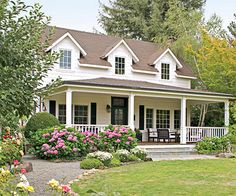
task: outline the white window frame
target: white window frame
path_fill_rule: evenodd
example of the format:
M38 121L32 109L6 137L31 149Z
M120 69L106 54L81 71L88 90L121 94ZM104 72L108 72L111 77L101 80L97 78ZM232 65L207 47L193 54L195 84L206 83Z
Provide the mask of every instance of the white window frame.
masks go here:
M171 110L169 109L156 109L156 128L165 128L170 129L171 127ZM158 111L165 111L169 112L169 119L161 119L163 120L158 119ZM162 121L166 121L167 122L168 120L169 123L163 123L162 125ZM160 121L159 124L160 125L159 127L157 122ZM168 125L170 126L167 126Z
M60 47L59 52L63 52L63 55L62 53L59 59L59 69L68 70L70 70L72 67L72 50L71 49L61 48ZM70 67L67 65L69 65L68 63L65 67L64 56L64 51L70 52L71 53L70 58L71 62L70 60ZM61 65L61 58L63 58L63 68Z
M170 63L164 62L162 62L161 65L161 79L164 80L170 80ZM165 69L163 69L163 65L168 65L168 69L165 68ZM165 74L163 71L165 70ZM167 71L168 70L168 73Z
M66 108L66 104L60 104L62 103L58 104L58 119L61 124L66 124ZM64 115L60 115L60 105L61 105L65 106L65 114ZM65 122L61 122L60 119L60 117L64 117L65 118Z
M115 66L114 67L115 71L115 75L125 75L126 69L125 71L126 65L126 58L122 56L115 56L114 60L114 64ZM124 72L122 73L118 72L120 73L116 73L116 58L119 58L124 59ZM118 68L119 70L122 68Z
M145 115L146 129L149 128L154 128L153 121L154 123L154 109L152 108L146 108ZM152 120L151 118L147 118L147 113L148 115L147 110L152 110ZM152 126L150 127L147 126L148 123L147 122L148 119L151 119L152 121Z
M88 105L79 104L75 104L73 108L73 120L74 124L89 124L89 119L90 121L89 117L90 115L89 111L90 109ZM75 113L75 110L76 106L80 106L87 107L87 116L80 116L78 115L77 117ZM87 119L87 123L76 123L75 120L76 117L78 118L82 117L82 118L86 117Z

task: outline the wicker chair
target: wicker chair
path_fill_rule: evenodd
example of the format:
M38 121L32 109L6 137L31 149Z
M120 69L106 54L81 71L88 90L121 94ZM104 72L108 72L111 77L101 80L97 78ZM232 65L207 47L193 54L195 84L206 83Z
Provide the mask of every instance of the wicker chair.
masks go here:
M147 129L148 133L148 141L149 143L151 138L152 139L154 143L154 139L155 139L159 138L156 136L158 136L157 131L156 129L149 128Z
M160 141L162 139L165 143L167 139L168 143L170 141L169 130L170 129L157 129L157 140Z

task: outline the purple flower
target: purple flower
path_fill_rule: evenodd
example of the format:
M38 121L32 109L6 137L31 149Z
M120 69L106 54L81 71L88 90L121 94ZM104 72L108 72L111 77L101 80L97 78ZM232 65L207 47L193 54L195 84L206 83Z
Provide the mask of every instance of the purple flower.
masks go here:
M125 144L129 145L131 143L127 141Z
M109 142L104 142L104 145L107 145L108 143Z
M119 143L122 141L119 139L117 139L116 142Z
M73 152L77 152L79 150L77 148L73 148Z

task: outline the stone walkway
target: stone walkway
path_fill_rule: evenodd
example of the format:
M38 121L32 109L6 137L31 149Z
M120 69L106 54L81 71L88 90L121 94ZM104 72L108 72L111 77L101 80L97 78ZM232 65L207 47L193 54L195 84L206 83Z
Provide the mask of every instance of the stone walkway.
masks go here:
M45 192L45 190L47 186L47 182L52 179L54 179L60 181L65 180L63 181L66 185L69 181L76 179L77 176L83 173L83 170L80 169L80 163L77 161L73 162L65 162L57 163L43 160L37 159L31 156L25 156L23 160L28 161L33 164L33 172L30 172L26 174L28 180L30 184L31 185L35 188L35 192L31 195L38 196L43 196L50 195L49 193Z

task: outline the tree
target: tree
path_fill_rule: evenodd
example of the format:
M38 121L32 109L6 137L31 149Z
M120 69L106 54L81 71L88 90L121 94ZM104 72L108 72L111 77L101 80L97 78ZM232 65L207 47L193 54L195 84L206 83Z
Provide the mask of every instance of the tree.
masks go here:
M8 1L10 0L0 0L0 80L0 120L4 118L10 114L16 116L29 115L33 111L34 101L38 96L45 95L48 90L58 83L53 81L52 84L43 88L43 80L47 75L48 71L56 61L58 57L58 54L54 52L50 52L46 53L45 50L48 46L49 41L52 34L52 30L45 38L44 44L42 41L42 36L51 19L41 11L41 7L38 3L32 6L28 6L20 0Z
M228 27L228 29L231 34L233 38L231 38L235 40L236 38L236 14L234 14L234 21L232 21Z
M206 30L202 30L201 42L201 46L198 50L193 50L190 46L190 51L196 58L196 65L198 69L198 74L206 89L213 91L221 92L225 93L236 94L236 53L236 42L230 44L227 39L219 38L213 36L209 34Z
M189 25L194 17L193 16L193 12L200 12L201 9L205 2L205 0L169 0L165 1L159 0L134 0L130 1L124 0L116 0L112 1L110 0L110 6L104 4L100 4L101 8L99 21L101 25L108 35L117 35L122 37L139 39L144 40L152 41L153 39L164 35L168 37L168 39L176 39L176 31L175 33L172 25L172 27L169 26L173 24L171 19L177 19L174 22L176 28L179 24L181 26L182 21L178 19L187 20ZM181 30L188 30L187 26ZM177 8L178 12L174 12ZM169 20L171 22L166 22Z

